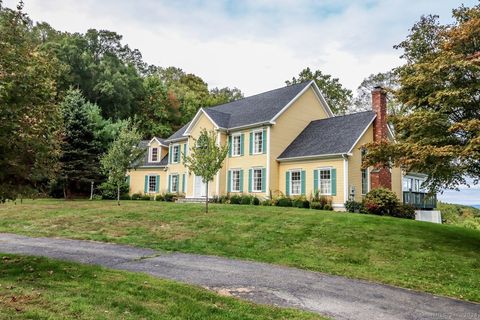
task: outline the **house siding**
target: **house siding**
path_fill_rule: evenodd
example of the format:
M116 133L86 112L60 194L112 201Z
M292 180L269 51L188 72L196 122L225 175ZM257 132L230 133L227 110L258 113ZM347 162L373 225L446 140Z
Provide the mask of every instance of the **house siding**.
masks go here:
M130 195L138 193L141 194L145 194L144 190L145 180L145 175L157 175L160 177L159 182L158 192L154 193L148 193L151 194L161 194L167 192L166 185L167 176L166 171L162 168L139 168L134 170L127 172L127 176L129 176L129 182L130 186L129 193Z
M332 195L332 203L335 209L342 209L344 205L344 165L343 158L338 158L324 159L320 159L305 161L283 162L279 164L279 190L282 195L286 195L286 172L294 169L305 170L305 196L309 199L315 194L314 185L314 170L321 168L332 168L336 169L336 195Z
M305 128L311 121L321 119L327 118L328 116L315 93L313 88L309 87L284 113L280 115L275 124L271 127L270 134L270 190L274 193L281 188L282 184L280 180L282 176L279 163L276 159L292 142Z

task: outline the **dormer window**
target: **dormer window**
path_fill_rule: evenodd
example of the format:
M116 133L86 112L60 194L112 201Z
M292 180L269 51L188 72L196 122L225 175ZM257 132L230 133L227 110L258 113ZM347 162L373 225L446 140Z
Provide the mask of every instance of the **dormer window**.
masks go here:
M157 147L151 147L150 150L150 161L153 162L158 162L159 160L159 148Z

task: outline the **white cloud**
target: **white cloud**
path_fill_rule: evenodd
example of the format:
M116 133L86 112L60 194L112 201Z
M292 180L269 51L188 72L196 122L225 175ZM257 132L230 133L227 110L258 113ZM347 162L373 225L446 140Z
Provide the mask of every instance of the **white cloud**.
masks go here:
M367 0L362 2L354 1L272 0L222 1L156 1L152 0L122 1L26 0L25 8L34 20L46 21L59 30L84 32L89 28L108 29L124 35L124 41L134 48L139 48L147 62L163 66L174 65L201 76L212 86L237 86L249 95L280 86L306 66L324 71L338 77L344 85L353 90L369 74L388 70L400 63L398 57L400 53L392 49L393 45L403 40L409 29L421 14L437 13L448 20L451 9L459 5L456 1L417 0L414 4L405 5L405 1L395 0L385 1ZM5 5L13 6L17 1L6 0Z

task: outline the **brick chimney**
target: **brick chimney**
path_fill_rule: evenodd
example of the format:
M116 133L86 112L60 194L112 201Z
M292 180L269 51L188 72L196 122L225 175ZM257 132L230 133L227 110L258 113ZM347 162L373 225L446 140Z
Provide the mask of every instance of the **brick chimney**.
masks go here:
M381 87L375 87L372 92L372 110L376 113L376 117L373 123L373 138L374 142L388 142L387 106L386 91ZM373 168L370 174L371 189L383 187L384 188L392 189L391 172L389 168L378 165Z

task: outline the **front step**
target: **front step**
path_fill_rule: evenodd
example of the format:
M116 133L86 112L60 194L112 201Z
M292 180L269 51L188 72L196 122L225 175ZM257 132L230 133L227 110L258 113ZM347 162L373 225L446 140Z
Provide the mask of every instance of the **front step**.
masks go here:
M205 198L180 198L178 199L177 199L176 203L205 203ZM213 199L209 198L209 202L212 202L212 200Z

